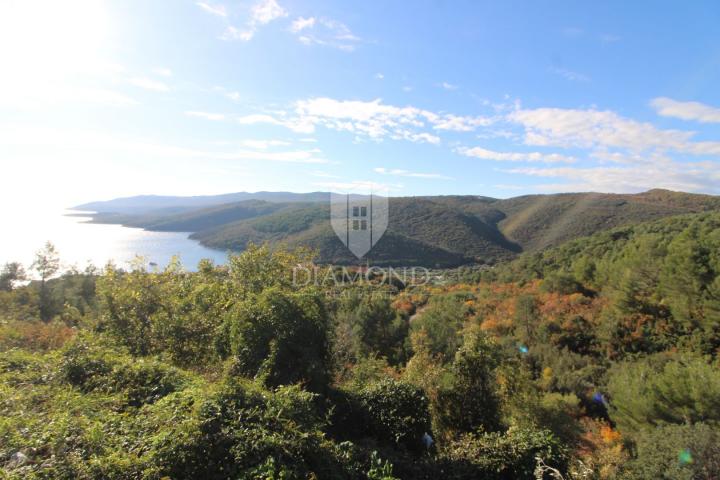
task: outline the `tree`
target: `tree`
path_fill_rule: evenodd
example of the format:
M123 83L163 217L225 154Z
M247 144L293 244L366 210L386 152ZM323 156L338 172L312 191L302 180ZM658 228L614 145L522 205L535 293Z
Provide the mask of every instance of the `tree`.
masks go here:
M230 349L236 360L234 371L241 375L261 378L269 387L305 382L311 390L319 391L325 388L328 381L330 354L328 337L329 321L321 296L310 292L287 292L277 285L239 303L229 314Z
M386 358L394 364L401 360L403 343L407 333L407 322L396 311L392 306L390 296L382 292L375 294L371 292L359 292L346 298L336 314L336 338L341 342L336 346L346 350L336 352L346 359L356 359L362 356L378 355Z
M21 281L26 280L26 274L22 264L15 262L11 262L5 264L0 274L0 290L6 291L10 291L15 287L15 283Z
M459 432L474 432L480 429L487 431L496 431L500 429L500 401L497 382L497 368L500 364L500 348L482 332L473 331L466 334L464 343L456 354L451 369L454 378L451 387L444 389L440 394L439 404L444 410L440 413L442 426L447 429Z
M524 342L528 342L533 339L533 332L534 326L538 323L539 311L538 313L537 299L532 295L521 295L516 299L515 306L515 324L518 335Z
M60 267L59 255L54 245L48 241L42 249L36 252L34 261L31 268L37 273L40 279L40 289L39 293L40 309L40 315L43 320L48 321L52 315L52 300L47 285L47 281L57 273Z
M702 299L708 286L713 282L715 276L710 265L711 248L705 244L705 237L698 224L693 224L674 240L669 246L662 279L662 286L674 317L685 325L688 329L703 325L704 315L702 304Z
M424 330L429 341L430 352L434 355L438 354L442 355L445 362L451 361L462 342L460 332L463 327L468 312L468 308L463 297L458 295L441 295L432 297L428 305L411 323L411 331L416 332Z
M610 395L611 415L623 433L632 434L656 426L668 424L690 424L698 422L720 422L720 372L703 357L687 355L670 358L663 354L658 354L639 361L619 364L609 372L608 390Z

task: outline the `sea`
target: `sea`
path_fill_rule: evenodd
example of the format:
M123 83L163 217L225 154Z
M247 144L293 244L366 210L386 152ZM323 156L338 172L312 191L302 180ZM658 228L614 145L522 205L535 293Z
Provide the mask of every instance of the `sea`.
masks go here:
M89 265L103 268L109 261L122 268L128 268L139 258L150 268L164 268L174 256L178 256L184 268L190 271L195 270L200 259L209 259L218 264L225 264L229 253L208 248L189 238L190 232L155 232L121 226L89 223L91 212L84 212L68 210L38 212L21 212L6 214L4 232L0 233L0 267L7 262L20 262L28 269L32 263L36 252L49 241L56 247L64 270L72 268L83 270Z

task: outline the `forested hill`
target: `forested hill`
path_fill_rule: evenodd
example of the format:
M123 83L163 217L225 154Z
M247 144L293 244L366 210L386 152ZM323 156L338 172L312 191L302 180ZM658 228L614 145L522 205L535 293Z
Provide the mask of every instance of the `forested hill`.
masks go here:
M447 267L471 263L495 263L513 258L523 252L535 252L563 244L569 240L588 236L620 226L632 225L678 215L720 210L720 197L659 190L652 190L638 194L577 193L523 196L507 199L473 196L399 197L390 199L390 220L388 230L370 254L370 260L379 264ZM328 195L323 193L301 194L263 192L259 194L235 194L213 197L172 197L172 201L157 201L158 197L145 204L142 197L89 204L80 207L98 210L94 222L117 223L151 230L192 232L192 237L207 246L222 250L243 251L249 242L307 246L318 250L320 263L357 263L337 238L330 227ZM257 195L240 201L224 202L232 195ZM199 201L203 207L193 207Z

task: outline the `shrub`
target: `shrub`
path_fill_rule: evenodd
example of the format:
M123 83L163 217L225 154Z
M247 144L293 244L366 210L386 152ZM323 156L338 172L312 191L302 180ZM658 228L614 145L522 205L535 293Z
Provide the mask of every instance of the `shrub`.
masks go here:
M532 478L536 463L535 458L540 457L548 465L563 471L567 468L567 453L558 440L548 430L541 430L514 428L505 433L475 433L465 434L448 446L440 456L439 461L443 464L447 479L457 479L480 478L484 480L511 480Z
M232 352L236 358L234 372L244 376L262 378L269 387L305 382L311 390L320 391L327 386L330 362L328 337L329 321L322 301L318 294L304 293L289 293L276 288L270 288L238 305L229 320L230 340Z
M368 433L379 440L384 441L390 444L402 445L414 451L421 451L423 447L422 438L425 433L430 433L431 429L428 400L423 391L419 388L410 384L390 379L386 379L378 383L362 389L358 394L359 403L367 420Z
M123 394L127 405L135 407L154 402L168 394L183 389L187 379L179 370L153 359L133 359L122 353L111 350L99 340L87 335L83 335L64 349L59 366L60 378L85 392L94 391Z
M582 285L571 276L558 273L550 275L543 280L541 287L543 291L551 293L558 293L564 295L570 295L576 293L583 293L584 289Z

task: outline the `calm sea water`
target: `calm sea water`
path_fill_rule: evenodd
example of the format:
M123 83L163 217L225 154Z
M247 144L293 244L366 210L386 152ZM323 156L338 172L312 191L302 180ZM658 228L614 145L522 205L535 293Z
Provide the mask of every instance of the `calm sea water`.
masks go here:
M218 264L225 263L228 257L226 253L206 248L195 241L188 238L189 233L161 232L152 232L115 225L90 224L87 217L70 217L66 213L78 213L67 211L13 214L5 215L5 227L0 235L0 265L10 261L19 261L27 267L32 263L34 253L48 241L52 242L59 252L63 266L68 267L74 265L81 269L91 263L97 266L104 266L110 260L120 267L127 267L129 262L139 256L145 257L148 262L153 262L161 267L165 266L173 255L178 255L186 269L193 270L201 259L208 258Z

